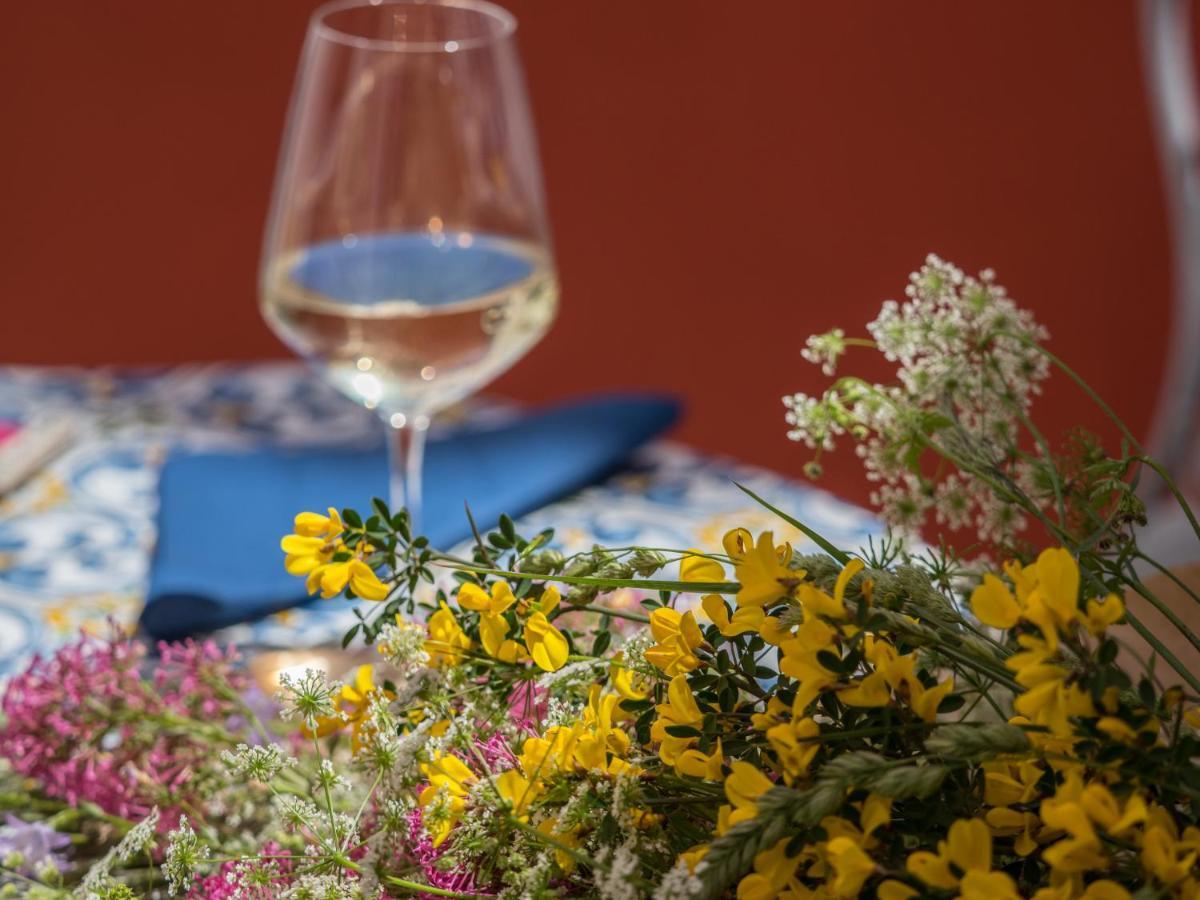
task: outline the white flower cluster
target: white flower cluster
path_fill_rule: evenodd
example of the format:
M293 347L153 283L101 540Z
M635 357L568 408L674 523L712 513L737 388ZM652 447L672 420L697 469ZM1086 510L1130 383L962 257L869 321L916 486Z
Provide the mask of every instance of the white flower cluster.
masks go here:
M418 755L429 740L429 732L435 720L427 716L414 728L404 733L399 733L395 717L391 713L386 702L376 702L373 696L368 714L359 731L359 747L354 757L356 764L380 776L403 776L412 774Z
M842 378L821 397L798 394L784 398L790 438L820 453L834 449L836 437L849 434L856 442L868 479L879 484L871 498L891 526L914 533L931 510L939 523L955 528L973 525L983 540L1006 541L1024 522L985 483L972 476L929 477L922 465L922 455L931 444L954 461L1019 480L1022 476L1014 454L1023 418L1048 373L1048 360L1036 347L1048 334L1028 312L1015 306L989 270L974 278L932 254L921 269L911 275L904 302L887 301L868 329L876 345L888 360L898 364L897 385L870 385L858 379ZM848 342L841 330L810 338L803 355L831 375Z
M285 754L278 744L251 746L241 743L233 750L225 750L221 755L221 760L226 769L233 778L263 782L270 782L285 768L299 764L296 759Z
M321 817L321 812L312 801L307 798L291 794L279 794L272 797L274 812L280 828L285 831L296 831L302 828L311 828L313 823Z
M167 847L162 869L168 880L168 894L186 893L199 869L210 855L210 850L193 831L186 817L182 817L178 827L169 833Z
M338 772L331 760L327 758L321 758L312 786L315 795L323 792L332 793L350 790L352 786L351 782L345 776Z
M636 837L631 837L615 849L605 848L597 857L598 867L594 874L596 895L604 900L637 900L639 893L631 878L638 870L639 861L636 851Z
M407 677L428 666L429 657L424 646L428 636L426 630L421 624L413 622L388 622L382 626L376 639L376 646L382 657Z
M679 860L669 872L665 875L656 888L652 896L652 900L687 900L694 897L700 896L703 890L703 884L697 874L692 872L686 860ZM703 864L702 860L697 866L698 872Z
M361 900L365 896L356 882L331 874L306 874L301 876L279 894L280 900Z
M120 842L113 847L99 860L91 866L74 892L74 896L88 900L99 896L112 884L111 871L116 864L129 862L142 853L150 853L157 842L157 829L160 816L159 810L156 806L149 814L127 831Z
M305 669L297 679L285 671L279 675L279 689L274 697L280 708L280 717L285 720L300 719L309 730L316 730L317 719L337 715L335 703L341 685L330 681L324 673L313 669Z
M830 332L822 335L813 335L808 338L805 349L801 353L802 357L809 362L821 366L824 374L831 377L835 374L837 362L846 349L845 334L841 328L836 328Z
M595 680L597 668L608 663L603 659L586 659L565 666L553 672L545 672L538 677L538 687L547 690L553 688L561 690L573 685L582 685L589 684Z
M621 647L622 659L625 666L636 674L646 675L652 678L657 677L657 668L645 659L645 653L657 643L656 639L648 627L643 627L629 636Z

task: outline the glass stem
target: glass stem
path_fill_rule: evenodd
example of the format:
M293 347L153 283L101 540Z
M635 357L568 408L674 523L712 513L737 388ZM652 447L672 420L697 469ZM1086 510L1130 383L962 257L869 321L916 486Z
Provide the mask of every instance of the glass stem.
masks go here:
M428 426L426 417L419 417L418 423L426 427L418 427L411 421L400 427L388 426L389 500L393 513L404 507L409 513L411 529L414 536L420 533L422 514L422 477L425 440Z

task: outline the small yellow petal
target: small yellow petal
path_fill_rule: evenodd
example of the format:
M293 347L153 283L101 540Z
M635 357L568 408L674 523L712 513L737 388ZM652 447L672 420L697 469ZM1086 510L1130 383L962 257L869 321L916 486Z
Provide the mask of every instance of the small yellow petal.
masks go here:
M1080 577L1078 565L1068 550L1061 548L1046 548L1039 556L1036 563L1036 570L1038 582L1036 590L1041 594L1046 604L1058 617L1062 624L1071 621L1077 613L1077 608Z
M385 599L391 590L380 580L372 569L360 560L351 560L348 567L350 585L356 595L365 600L377 601Z
M465 583L460 586L456 596L459 606L464 609L475 611L480 611L491 608L491 598L483 589L474 584Z
M973 591L970 600L972 611L980 622L991 627L1007 629L1017 624L1021 611L1017 602L1003 582L991 573L984 575L982 584Z
M285 553L297 555L306 554L317 555L328 543L323 539L318 537L304 536L297 534L292 534L281 538L280 547Z
M680 577L682 581L691 582L707 582L718 583L725 581L725 572L720 563L710 558L699 555L688 555L680 563ZM691 554L700 554L699 550L692 549Z

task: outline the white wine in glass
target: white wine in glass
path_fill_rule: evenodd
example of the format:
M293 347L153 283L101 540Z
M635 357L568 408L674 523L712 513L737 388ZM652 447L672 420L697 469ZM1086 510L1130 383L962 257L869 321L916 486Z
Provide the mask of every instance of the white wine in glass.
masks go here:
M557 309L558 285L551 252L536 145L514 40L515 22L504 9L476 0L343 0L317 9L309 31L286 132L263 257L260 294L264 315L275 332L344 394L379 414L390 430L391 503L419 516L422 444L432 414L478 390L524 355L547 332Z

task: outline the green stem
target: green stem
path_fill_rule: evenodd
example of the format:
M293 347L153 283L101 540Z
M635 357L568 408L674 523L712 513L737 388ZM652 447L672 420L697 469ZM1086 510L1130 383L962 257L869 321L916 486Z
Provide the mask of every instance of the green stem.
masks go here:
M1187 518L1198 540L1200 538L1200 525L1190 506L1174 480L1162 465L1152 458L1143 455L1135 458L1156 472L1170 491Z
M382 880L390 885L412 891L413 893L428 894L440 897L455 898L462 900L478 900L489 897L488 895L473 893L463 893L435 887L429 885L392 876L383 876Z
M562 615L573 612L584 612L610 616L644 624L649 624L651 618L642 614L588 604L584 606L561 606L549 617L551 621Z
M893 734L901 731L928 730L936 727L937 723L930 723L920 722L900 725L890 725L867 727L842 731L833 731L810 737L797 739L802 743L818 743L822 744L842 740L851 740L859 738Z
M449 556L442 556L439 565L456 570L504 577L512 579L545 581L576 585L615 588L627 587L655 591L664 590L674 592L735 594L742 588L738 582L695 582L639 579L624 579L583 576L549 575L541 573L527 573L476 566Z
M596 869L597 865L591 857L576 848L571 847L538 830L514 817L509 817L510 824L540 841L566 854L589 868Z
M981 673L1017 693L1022 691L1020 685L1006 672L968 654L951 647L942 645L934 648L936 652Z
M342 849L345 851L349 849L350 836L354 833L364 813L366 806L377 788L383 776L383 772L381 770L376 776L369 790L365 796L354 818L352 827L348 831L345 844Z
M1017 405L1009 403L1011 407L1015 412L1019 419L1033 437L1041 452L1049 472L1053 473L1052 483L1054 492L1057 513L1060 525L1065 528L1067 523L1065 504L1058 478L1058 474L1048 442L1033 423Z
M1126 608L1126 618L1135 631L1184 679L1193 690L1200 692L1200 680L1169 650L1162 643L1140 620L1139 618Z
M1200 650L1200 640L1167 604L1145 586L1136 575L1130 574L1126 580L1134 591L1153 605L1188 641L1195 649Z
M1200 597L1188 584L1183 581L1169 569L1150 557L1146 555L1139 550L1135 555L1139 559L1149 564L1165 576L1190 597L1198 603L1200 603Z
M874 340L866 338L845 337L841 340L846 347L856 347L870 349L878 349L879 345Z

